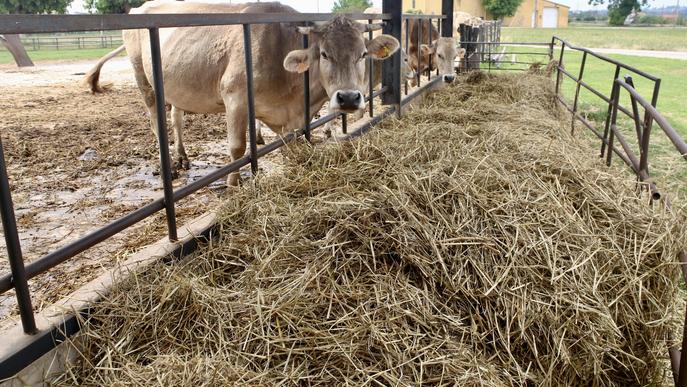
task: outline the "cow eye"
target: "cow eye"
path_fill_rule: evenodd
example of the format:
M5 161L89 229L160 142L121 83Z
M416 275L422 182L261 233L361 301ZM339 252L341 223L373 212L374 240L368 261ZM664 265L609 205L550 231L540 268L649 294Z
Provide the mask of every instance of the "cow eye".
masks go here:
M440 59L444 59L444 56L442 54L438 54L438 56Z
M361 56L361 59L365 59L368 55L368 54L367 52L363 52Z
M323 51L320 52L322 58L326 60L328 60L328 58L327 54Z

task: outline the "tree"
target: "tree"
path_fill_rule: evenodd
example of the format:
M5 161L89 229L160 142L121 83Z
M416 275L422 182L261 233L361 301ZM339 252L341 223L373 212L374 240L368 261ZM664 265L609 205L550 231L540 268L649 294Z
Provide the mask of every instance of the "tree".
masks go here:
M84 5L91 13L95 12L103 14L113 14L128 13L130 9L141 5L147 0L85 0Z
M349 13L362 12L366 9L373 6L371 0L337 0L332 8L332 12L345 13Z
M33 14L56 13L65 13L72 0L0 0L0 14ZM32 66L34 65L27 53L25 49L21 43L19 35L10 34L0 35L0 44L6 47L13 57L16 63L19 67Z
M642 6L647 4L649 0L608 0L608 8L609 24L614 25L623 25L626 18L632 11L633 9L640 10ZM594 5L603 5L607 0L589 0L589 4Z
M507 16L513 16L516 12L520 5L522 4L523 0L482 0L483 5L486 11L487 11L496 18L500 19Z

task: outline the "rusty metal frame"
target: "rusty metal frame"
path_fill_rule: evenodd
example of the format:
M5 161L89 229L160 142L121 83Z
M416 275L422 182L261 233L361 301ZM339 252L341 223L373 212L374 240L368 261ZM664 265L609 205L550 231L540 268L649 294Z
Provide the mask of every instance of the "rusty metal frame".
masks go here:
M600 157L605 159L607 165L611 165L613 153L617 155L633 172L637 177L639 186L649 191L650 204L662 198L666 206L671 207L670 199L662 195L651 178L649 167L650 137L653 124L655 121L683 158L687 161L687 143L661 114L656 108L662 79L634 67L584 48L575 46L564 40L554 36L552 40L552 53L554 45L560 44L561 53L556 68L556 95L558 102L572 114L571 125L571 134L575 129L575 122L579 121L601 140ZM611 95L607 96L583 81L586 60L590 55L615 66L614 76L612 82ZM668 338L669 345L668 350L675 386L687 387L687 309L683 327L683 337L680 348L672 347L674 340L671 333ZM609 105L602 132L579 112L579 92L582 87ZM619 112L630 118L634 124L634 129L639 149L639 158L619 129L618 124ZM565 70L564 55L566 47L571 51L582 52L583 57L577 77ZM620 76L621 71L627 71L654 83L651 100L645 98L634 88L634 81L631 75ZM572 104L567 101L559 88L564 76L575 82L575 92ZM687 252L681 252L678 258L682 269L683 279L687 283ZM620 104L621 90L626 91L630 98L630 110ZM644 117L641 117L639 110L640 105L644 110ZM613 145L616 139L620 145L620 149Z

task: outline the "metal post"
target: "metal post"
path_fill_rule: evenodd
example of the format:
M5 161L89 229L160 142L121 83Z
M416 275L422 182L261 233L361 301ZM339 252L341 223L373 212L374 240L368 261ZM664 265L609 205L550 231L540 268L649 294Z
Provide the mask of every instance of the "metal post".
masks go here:
M343 134L347 134L347 114L343 113L341 114L342 126L342 132Z
M156 104L158 140L160 151L160 162L161 168L160 175L162 179L164 195L164 200L168 229L169 241L178 241L177 234L173 192L171 165L169 153L169 146L168 135L166 125L166 117L164 89L160 50L159 33L158 28L150 28L149 33L152 61L154 88Z
M9 184L2 143L0 138L0 211L12 276L12 280L15 290L24 332L28 334L33 334L37 332L28 285L28 278L26 274L17 228Z
M431 53L428 58L428 69L427 80L430 81L431 79L432 56L432 54ZM433 36L432 35L432 26L431 19L428 19L428 25L429 41L429 45L431 45ZM420 23L422 23L422 19L419 19Z
M561 52L559 57L558 68L555 87L555 91L556 95L561 95L560 93L561 73L560 69L562 68L565 48L565 42L563 42L561 46Z
M585 67L587 55L587 51L584 51L582 59L580 69L578 76L578 79L576 83L576 90L574 99L572 115L571 124L571 135L574 135L575 125L576 118L575 115L577 111L580 89Z
M600 157L604 156L606 149L606 140L608 139L608 135L610 128L611 113L613 106L613 98L612 96L608 107L607 114L605 122L604 132L601 146ZM620 72L620 66L616 65L616 68L612 83L612 91L616 86L615 81L618 77Z
M255 116L253 86L252 51L251 44L251 35L250 24L243 24L244 46L244 55L246 70L246 81L248 112L249 143L250 147L250 153L251 171L253 176L257 176L258 170L257 135L256 136Z
M310 113L310 97L309 70L304 71L304 136L309 143L311 140L310 122L311 118ZM303 48L308 50L309 44L308 35L304 33L303 38Z
M422 19L415 19L415 24L417 27L416 45L417 55L418 69L420 69L421 62L422 58L422 52L421 47L422 43L421 39L422 27ZM421 87L421 71L417 71L416 76L417 87Z
M610 104L612 108L611 112L610 127L609 126L610 131L608 135L608 149L606 161L607 166L611 166L613 151L613 144L616 124L617 122L617 114L619 102L619 90L620 86L614 81L611 97L611 104Z
M410 60L409 59L408 55L410 54L409 45L409 19L405 18L405 42L406 60ZM404 76L405 94L406 96L408 93L408 81Z
M441 21L441 29L442 37L453 37L453 18L454 4L454 0L442 0L442 14L446 17Z
M383 63L382 81L383 80L382 86L386 88L382 98L383 104L391 105L395 105L397 116L400 117L401 113L401 98L400 75L401 56L399 50L394 54L390 60L385 60ZM401 40L401 22L402 24L401 2L396 0L383 0L383 13L390 13L392 17L391 20L384 24L383 33L391 35L399 41Z
M683 339L681 351L680 362L680 367L679 369L677 386L683 387L687 387L687 313L685 319L685 323L683 327Z
M374 116L374 105L373 100L374 100L373 96L374 90L374 60L370 57L368 57L369 79L369 116L372 117ZM368 36L369 40L373 40L373 31L369 31ZM371 19L367 21L371 25L373 21Z
M438 18L437 20L438 36L441 37L442 35L442 28L441 18ZM438 77L439 75L440 70L439 69L437 65L436 74ZM455 73L455 68L454 71Z

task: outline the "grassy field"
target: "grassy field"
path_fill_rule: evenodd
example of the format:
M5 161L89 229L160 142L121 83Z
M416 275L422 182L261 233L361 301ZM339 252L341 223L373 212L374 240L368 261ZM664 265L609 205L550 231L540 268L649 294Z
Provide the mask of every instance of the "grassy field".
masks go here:
M512 27L502 29L502 42L549 42L553 34L574 44L592 48L617 48L651 50L682 51L687 51L687 28L659 27L584 27L549 29L516 28Z
M41 50L28 52L31 59L35 62L45 61L68 60L91 59L96 59L113 50L110 48L99 49L85 49L63 50ZM5 50L0 50L0 64L5 64L14 63L14 60L11 54Z

